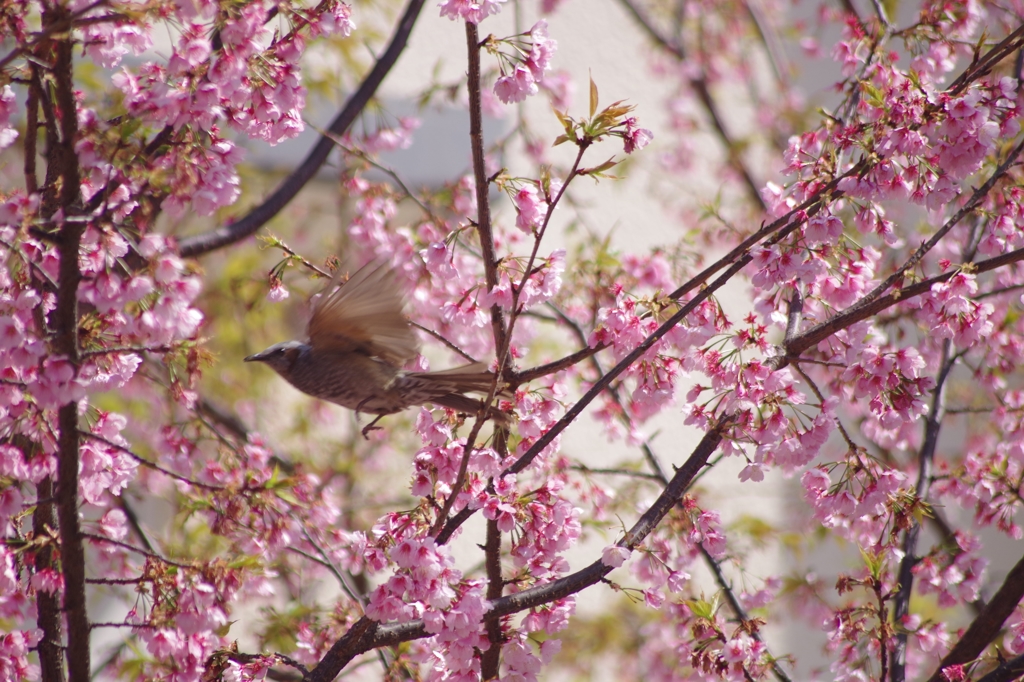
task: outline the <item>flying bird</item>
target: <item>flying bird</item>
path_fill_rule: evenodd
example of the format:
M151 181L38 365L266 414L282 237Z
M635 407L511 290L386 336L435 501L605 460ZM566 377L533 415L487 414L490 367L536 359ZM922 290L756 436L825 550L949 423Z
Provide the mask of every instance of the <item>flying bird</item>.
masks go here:
M386 264L372 263L363 267L341 284L340 268L315 303L307 328L307 340L284 341L245 358L245 362L262 362L270 367L296 388L309 395L356 411L378 415L363 431L364 438L382 416L399 412L409 407L429 403L469 414L478 414L484 406L483 401L465 396L466 392L489 393L495 381L494 374L479 362L437 372L410 372L401 368L418 353L418 340L403 311L404 300L391 269ZM486 416L507 424L507 415L492 406L487 406Z

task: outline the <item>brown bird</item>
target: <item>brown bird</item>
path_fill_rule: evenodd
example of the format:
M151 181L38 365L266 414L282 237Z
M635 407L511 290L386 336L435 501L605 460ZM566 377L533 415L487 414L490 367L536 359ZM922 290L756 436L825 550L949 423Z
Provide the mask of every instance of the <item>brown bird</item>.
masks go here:
M398 412L415 405L429 403L476 415L484 406L482 401L465 396L466 391L488 394L494 384L494 374L482 363L474 363L438 372L409 372L400 368L418 354L418 340L403 312L404 300L390 268L383 264L371 263L353 274L349 280L340 286L340 269L315 303L307 329L308 341L293 340L276 344L259 353L245 357L246 362L264 362L303 393L356 411L379 415L363 431L364 436L382 416ZM505 424L508 416L489 405L487 416Z

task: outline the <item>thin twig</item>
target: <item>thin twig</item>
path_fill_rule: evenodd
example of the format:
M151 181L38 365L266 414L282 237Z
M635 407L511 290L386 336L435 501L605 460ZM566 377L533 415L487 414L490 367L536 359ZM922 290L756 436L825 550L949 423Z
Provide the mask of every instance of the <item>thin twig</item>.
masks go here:
M664 483L664 477L656 474L619 468L592 468L582 464L568 466L568 469L586 474L619 475L656 481Z
M470 362L475 363L478 361L451 341L438 332L416 322L410 321L413 326L438 340L448 348Z
M90 439L98 441L131 457L144 466L159 472L181 482L186 483L192 486L211 491L224 491L226 488L219 486L203 483L166 469L134 452L128 448L113 442L103 437L89 431L79 430L79 434Z
M96 542L109 544L117 546L172 566L184 569L190 569L194 567L188 565L170 560L157 553L146 550L127 543L102 536L89 533L83 532L82 537L92 540Z
M767 207L760 193L760 186L744 163L738 150L739 146L733 139L726 127L724 120L710 91L706 75L702 72L698 75L688 76L688 83L697 96L723 146L730 165L742 178L749 200L763 212ZM661 34L639 9L633 0L620 0L622 5L646 33L660 46L680 61L692 65L692 60L688 59L684 48L681 44Z

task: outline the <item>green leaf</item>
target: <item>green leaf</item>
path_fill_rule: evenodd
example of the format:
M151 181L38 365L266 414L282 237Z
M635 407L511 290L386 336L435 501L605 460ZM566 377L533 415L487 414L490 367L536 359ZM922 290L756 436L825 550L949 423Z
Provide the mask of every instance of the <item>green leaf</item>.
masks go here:
M885 101L884 96L880 89L865 81L860 81L860 88L866 100L873 106L879 108L885 108Z
M128 117L121 125L119 131L122 142L128 139L141 127L142 123L141 118L135 117Z
M695 616L708 620L713 620L714 615L718 608L718 597L717 595L710 601L703 599L684 600L684 603L688 606Z
M590 117L593 117L598 108L598 89L592 77L590 79Z
M864 548L860 548L860 553L865 565L868 570L871 577L877 581L881 580L881 575L886 563L885 556L881 553L876 553Z
M614 156L598 166L592 168L580 169L577 174L586 175L593 177L609 177L604 172L616 166L619 162L614 160Z

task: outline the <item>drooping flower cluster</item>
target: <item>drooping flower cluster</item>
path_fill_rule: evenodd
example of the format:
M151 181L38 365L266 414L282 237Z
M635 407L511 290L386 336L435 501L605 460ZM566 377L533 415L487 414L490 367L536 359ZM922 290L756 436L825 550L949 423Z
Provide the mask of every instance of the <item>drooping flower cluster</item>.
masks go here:
M499 41L494 40L489 43L489 50L498 57L502 75L494 83L494 94L503 102L507 104L521 102L527 97L538 93L540 84L544 81L546 72L550 69L551 60L558 43L548 36L546 20L540 20L528 32ZM507 46L512 53L505 52L501 48Z

